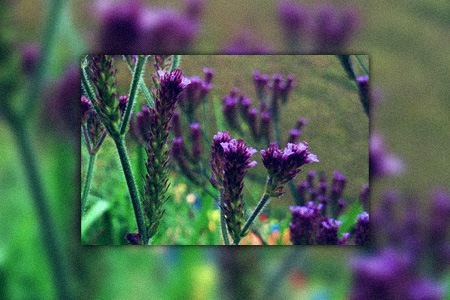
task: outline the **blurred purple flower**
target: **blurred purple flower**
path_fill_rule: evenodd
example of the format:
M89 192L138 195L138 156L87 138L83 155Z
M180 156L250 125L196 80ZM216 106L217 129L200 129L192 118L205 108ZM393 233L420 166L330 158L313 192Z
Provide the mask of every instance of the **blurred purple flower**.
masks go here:
M223 100L223 111L225 119L229 125L233 128L238 128L238 117L237 112L239 101L239 99L237 93L237 89L234 89L230 91L230 93Z
M219 53L226 54L232 54L236 55L243 54L270 54L273 52L270 46L259 37L253 32L249 30L242 30L235 35L222 49Z
M309 11L306 7L294 2L290 0L279 0L277 8L279 18L288 47L292 51L301 51L302 49L306 49L308 34L311 29Z
M189 116L193 118L194 113L197 108L205 99L212 87L212 84L202 80L198 76L193 76L186 79L190 81L189 82L180 95L179 104L180 108Z
M359 26L359 21L360 17L358 11L352 7L348 7L344 9L340 9L334 5L326 5L318 8L315 20L314 36L315 44L315 51L322 53L335 53L343 50L357 30Z
M258 99L261 101L265 101L267 90L268 85L270 77L268 75L262 74L258 71L257 70L253 72L253 81Z
M186 9L185 10L185 15L190 19L194 21L199 21L204 11L205 5L205 1L203 0L185 0Z
M99 51L110 54L124 54L133 52L166 54L173 53L182 53L188 50L199 31L199 25L197 21L202 8L201 1L195 1L193 0L188 2L186 14L180 13L171 9L155 9L138 0L125 0L117 3L113 3L109 1L98 2L96 12L100 17L100 26L97 40L99 44Z
M358 91L361 103L362 104L366 114L369 115L370 108L370 104L371 100L370 99L369 80L369 76L367 75L362 75L364 76L360 76L356 77L356 81L358 85Z
M403 172L405 169L404 165L400 158L394 155L387 152L386 145L382 136L376 133L372 133L370 138L369 155L369 171L371 177L380 177L384 176L397 175Z
M199 162L200 158L200 156L202 153L202 145L200 125L199 123L194 123L190 125L190 126L192 142L192 154L193 162L195 163Z
M36 69L38 61L40 57L41 50L39 44L34 43L30 43L23 46L22 45L21 54L21 61L22 71L27 75L31 75Z

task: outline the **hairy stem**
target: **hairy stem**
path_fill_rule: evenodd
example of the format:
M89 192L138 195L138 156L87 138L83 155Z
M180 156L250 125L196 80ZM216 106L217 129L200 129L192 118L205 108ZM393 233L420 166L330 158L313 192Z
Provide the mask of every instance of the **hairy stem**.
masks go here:
M257 206L249 218L246 222L242 230L241 235L242 237L245 236L247 231L252 224L254 220L259 214L262 209L267 203L270 198L270 196L269 194L265 192L262 197Z
M123 171L126 179L129 192L133 207L139 233L140 233L143 244L147 244L148 240L147 232L145 224L142 204L139 196L134 177L132 171L129 158L125 146L124 140L120 137L115 137L114 139L119 155L122 166Z
M222 195L221 197L222 192L220 192L219 195L220 213L220 220L222 236L224 241L225 246L226 245L230 245L226 224L224 213L221 207L222 205Z
M128 102L122 121L120 129L120 134L123 135L125 134L129 121L132 109L134 105L139 85L140 85L143 72L145 63L147 59L146 56L138 56L138 57L133 74L132 81L130 87Z
M39 168L35 149L33 149L33 142L27 129L19 118L15 118L9 121L17 141L18 148L25 171L31 195L34 201L35 208L38 215L38 219L40 223L41 234L43 241L43 246L46 252L53 275L54 284L57 291L58 299L73 299L71 292L70 294L69 273L69 266L64 254L65 252L62 244L57 234L57 228L51 216L51 212L48 203L48 198L45 193L41 175L39 173Z
M87 196L88 196L92 180L94 171L94 167L96 159L97 153L92 153L94 154L90 154L89 163L86 177L84 187L82 194L81 203L81 214L83 214L85 209L85 207L87 200Z

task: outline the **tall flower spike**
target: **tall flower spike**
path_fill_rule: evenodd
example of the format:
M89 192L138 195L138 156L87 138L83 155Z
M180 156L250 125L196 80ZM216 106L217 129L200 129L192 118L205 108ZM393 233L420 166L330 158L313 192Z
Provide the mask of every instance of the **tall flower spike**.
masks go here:
M105 126L110 134L118 133L121 118L121 114L119 106L119 100L117 96L116 81L115 77L116 71L113 57L108 55L95 55L91 57L91 73L92 81L95 87L95 95L96 99L93 99L93 104L102 122Z
M159 224L164 212L163 205L167 200L166 192L169 187L167 166L169 158L169 147L167 143L173 113L180 94L183 89L182 77L181 70L177 70L160 74L160 81L154 108L148 108L150 124L148 131L147 156L148 156L146 167L147 171L145 182L145 193L143 198L144 210L147 220L148 234L150 238L156 234Z
M254 149L246 146L243 140L232 139L228 142L224 142L220 143L223 149L221 157L220 156L223 166L223 179L222 208L228 230L235 243L238 244L241 238L242 227L245 221L244 216L244 203L242 197L242 192L244 185L243 180L247 170L255 166L256 162L250 159L253 154L258 152Z
M269 180L266 192L272 196L270 197L278 197L284 193L283 189L286 183L293 179L301 170L301 167L312 162L319 162L319 161L316 155L309 152L307 142L297 144L287 144L286 148L282 151L278 148L277 144L273 143L265 150L261 150L261 154L263 162L269 174Z

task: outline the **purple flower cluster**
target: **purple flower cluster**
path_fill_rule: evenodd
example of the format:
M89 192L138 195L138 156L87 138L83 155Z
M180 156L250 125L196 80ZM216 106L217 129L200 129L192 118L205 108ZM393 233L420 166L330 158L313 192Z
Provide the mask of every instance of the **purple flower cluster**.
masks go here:
M221 194L222 198L221 207L224 215L228 230L237 245L241 237L242 227L245 221L244 216L244 203L242 197L242 192L244 185L243 180L247 170L255 166L256 162L251 160L251 156L258 151L254 149L246 146L243 140L232 139L227 132L220 132L215 135L213 140L211 164L212 168L212 174L211 179L213 186L221 188Z
M312 8L296 3L291 0L280 0L278 4L278 9L279 19L282 26L286 41L290 50L298 52L312 51L323 53L335 53L344 48L358 29L360 16L356 9L352 7L341 8L330 4Z
M207 96L212 88L212 79L214 75L214 71L210 69L205 68L204 71L205 76L204 81L197 76L192 76L185 79L189 82L186 86L183 91L180 95L179 104L180 109L187 115L188 118L192 123L195 119L195 111L205 100Z
M378 238L376 245L380 249L370 256L359 256L351 261L354 278L351 299L442 299L445 291L442 285L438 284L437 279L444 275L450 265L450 257L449 253L450 245L450 218L450 193L443 189L436 189L429 199L424 199L422 203L428 203L429 209L419 214L419 207L412 205L410 197L402 198L398 192L394 191L386 192L379 205L372 213L372 223L378 233ZM402 214L394 213L401 210ZM436 278L432 281L429 276Z
M182 53L187 52L198 33L199 29L199 18L202 12L203 6L203 1L188 1L187 6L186 13L182 13L168 8L160 9L147 6L142 1L136 0L125 0L116 4L99 6L95 14L100 16L99 30L97 40L99 44L98 49L100 52L114 54L133 53L157 53L161 54L168 53Z
M347 181L346 177L339 171L334 172L331 186L328 186L325 174L322 173L319 177L318 183L314 183L318 176L315 171L309 171L305 180L300 182L297 186L297 190L299 197L299 204L305 206L296 206L299 207L314 207L321 217L317 222L317 228L313 230L312 236L318 237L313 243L320 244L333 244L346 245L350 243L357 245L368 245L370 241L369 222L369 214L363 211L355 221L355 228L349 233L345 233L341 239L334 238L340 224L339 222L334 222L344 211L347 206L346 202L342 197ZM366 208L368 193L368 185L364 185L360 197L360 201L364 208ZM294 226L292 230L300 230L301 231L298 226ZM299 234L291 230L291 235ZM293 215L293 222L295 224Z
M224 54L231 54L236 55L247 54L245 55L254 54L267 54L274 53L270 45L262 40L253 30L243 29L238 32L234 34L230 40L224 45L220 52Z
M322 212L323 208L321 204L316 204L312 201L303 206L291 206L292 217L290 225L289 224L291 242L295 245L311 245L315 244L320 245L337 245L345 242L346 237L339 239L338 236L338 229L341 223L334 219L324 216Z
M406 255L394 249L387 248L375 255L368 257L367 256L354 258L351 262L353 273L353 287L350 299L355 300L366 299L370 300L374 299L426 299L435 300L442 299L444 292L443 287L428 278L416 274L414 270L414 262Z
M284 185L295 177L300 172L303 165L313 162L319 162L319 161L316 155L309 152L308 145L306 142L296 144L287 144L286 148L282 151L279 149L277 144L273 143L265 150L261 150L261 154L264 165L268 171L269 176L269 180L267 188L267 193L271 195L271 197L277 197L283 194Z

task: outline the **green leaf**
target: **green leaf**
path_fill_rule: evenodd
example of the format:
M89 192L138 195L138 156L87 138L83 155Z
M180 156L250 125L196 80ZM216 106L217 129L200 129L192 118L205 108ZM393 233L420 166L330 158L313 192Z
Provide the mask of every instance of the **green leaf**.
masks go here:
M84 214L81 221L81 234L82 240L85 240L89 228L109 210L111 206L111 204L105 200L91 195L89 195L87 202L94 203Z
M353 227L357 220L357 218L358 214L362 213L363 209L361 205L358 201L357 201L352 204L344 214L339 217L339 221L341 221L342 222L339 228L338 233L339 236L342 236L342 234L350 231Z

